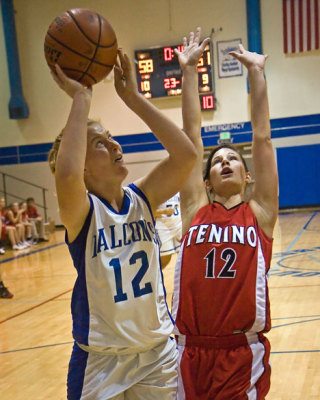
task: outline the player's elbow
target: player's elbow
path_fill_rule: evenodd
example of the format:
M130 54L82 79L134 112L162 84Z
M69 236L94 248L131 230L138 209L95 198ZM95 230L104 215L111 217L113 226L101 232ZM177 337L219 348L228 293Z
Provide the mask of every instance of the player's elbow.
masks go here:
M185 156L180 163L178 167L178 168L180 172L181 180L187 179L194 167L197 161L197 153L194 148L194 150L189 153L188 156Z
M190 171L192 170L197 160L198 154L196 147L190 142L190 147L189 145L188 153L183 157L182 162L187 170Z

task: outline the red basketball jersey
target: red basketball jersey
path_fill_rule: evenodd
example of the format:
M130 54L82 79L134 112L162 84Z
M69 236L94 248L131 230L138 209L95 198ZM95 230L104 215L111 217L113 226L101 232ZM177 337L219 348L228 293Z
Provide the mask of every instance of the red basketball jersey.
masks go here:
M271 329L270 312L266 275L270 266L272 247L272 239L268 238L258 226L257 220L248 203L242 203L230 209L226 209L222 204L215 202L202 207L196 214L190 228L184 236L176 267L173 302L173 316L176 320L176 334L212 336L222 336L240 332L267 332Z

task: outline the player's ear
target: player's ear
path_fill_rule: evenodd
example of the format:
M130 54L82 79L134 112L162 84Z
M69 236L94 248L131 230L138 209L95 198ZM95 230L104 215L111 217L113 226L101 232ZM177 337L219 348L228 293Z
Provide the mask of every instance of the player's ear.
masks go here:
M251 184L253 181L251 174L248 170L246 173L246 175L245 180L246 184Z
M211 193L213 192L213 188L210 182L210 180L206 179L204 180L206 191Z

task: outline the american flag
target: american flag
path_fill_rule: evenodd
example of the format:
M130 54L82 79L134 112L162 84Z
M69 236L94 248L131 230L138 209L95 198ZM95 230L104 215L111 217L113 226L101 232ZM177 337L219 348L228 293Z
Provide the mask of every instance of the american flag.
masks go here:
M319 14L320 0L283 0L283 27L284 49L284 53L297 53L319 49L320 36L319 38Z

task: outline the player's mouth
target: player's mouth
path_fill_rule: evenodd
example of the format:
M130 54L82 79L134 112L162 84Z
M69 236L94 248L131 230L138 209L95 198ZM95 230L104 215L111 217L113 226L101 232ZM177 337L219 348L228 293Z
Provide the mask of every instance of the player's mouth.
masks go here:
M122 163L123 161L123 157L124 156L120 155L114 159L114 163Z
M230 176L233 172L233 170L229 167L224 167L221 172L221 175L225 177L226 177Z

